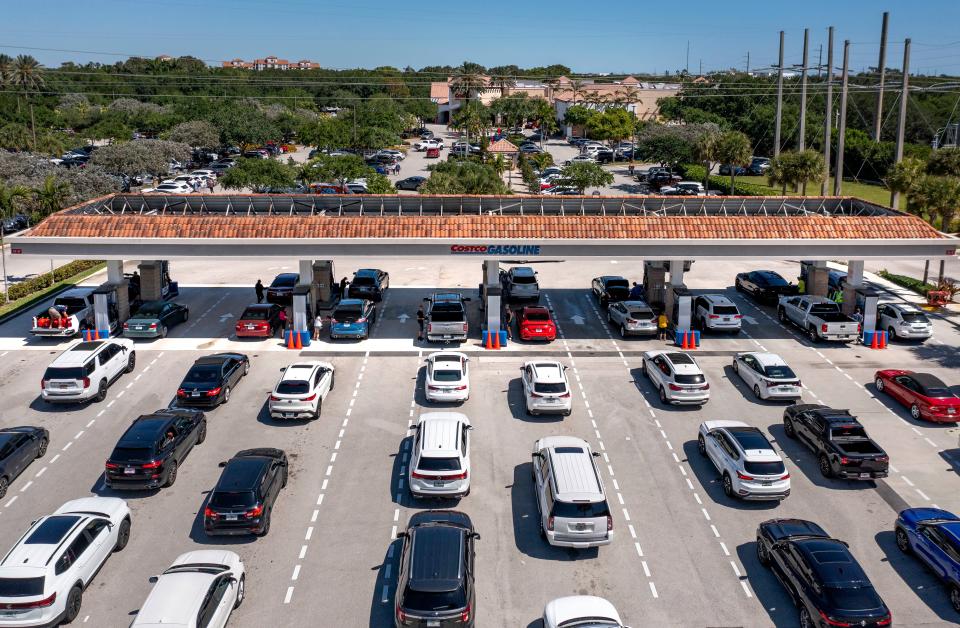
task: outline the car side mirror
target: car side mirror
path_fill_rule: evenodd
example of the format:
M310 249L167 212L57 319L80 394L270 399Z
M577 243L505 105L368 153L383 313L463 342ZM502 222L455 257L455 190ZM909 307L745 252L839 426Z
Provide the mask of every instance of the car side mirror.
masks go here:
M153 575L148 578L148 581L151 583L155 583L159 580L159 576L157 575Z
M474 426L473 425L469 425L467 426L466 426L468 430L473 430L474 428Z
M471 534L471 538L475 539L476 540L481 540L482 536L478 533L474 532L472 533Z
M405 539L409 537L409 533L404 531L405 532L398 532L396 536L396 538L400 539L401 538Z
M592 452L592 456L595 457L600 457L600 453L598 452Z
M225 461L221 461L218 465L219 468L224 468L227 466L227 462Z

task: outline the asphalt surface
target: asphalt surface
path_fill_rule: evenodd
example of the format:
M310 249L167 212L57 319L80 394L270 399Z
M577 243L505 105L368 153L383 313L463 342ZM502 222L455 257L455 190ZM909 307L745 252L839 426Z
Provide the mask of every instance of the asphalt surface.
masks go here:
M413 512L430 507L454 507L469 513L482 537L477 546L477 626L538 626L544 603L560 595L593 594L609 598L631 626L795 626L797 612L777 580L757 563L753 541L757 523L772 517L794 516L812 519L849 544L901 626L957 624L944 587L913 558L898 553L891 529L898 508L931 505L960 511L958 428L917 422L871 386L873 371L890 366L931 372L958 386L960 331L936 318L934 339L924 344L897 344L878 352L862 346L811 345L777 323L770 307L757 307L732 289L735 272L756 267L748 263L695 263L685 282L695 292L724 292L737 302L745 316L743 334L705 335L697 357L711 385L711 400L702 410L664 407L639 371L641 351L665 346L659 340L612 337L586 288L594 275L621 274L640 281L641 263L602 261L538 265L545 303L552 307L564 335L552 344L512 343L501 352L483 351L475 334L461 348L471 354L471 399L459 408L474 424L472 493L458 502L412 501L401 483L409 460L408 427L421 412L435 409L422 398L423 357L441 346L416 343L413 317L422 298L436 287L475 292L481 274L479 260L337 260L339 277L359 266L380 266L391 273L391 288L370 341L313 343L301 356L331 360L336 368L336 385L316 422L276 422L267 417L266 400L283 366L301 358L276 340L237 341L232 324L253 295L252 284L296 265L175 261L171 273L185 285L179 301L191 307L191 320L160 341L137 341L138 367L112 385L106 402L74 407L49 406L39 399L38 383L47 364L68 344L26 338L27 315L0 324L0 381L6 397L0 425L40 424L51 431L50 451L15 480L0 507L0 549L12 545L30 522L76 496L120 494L132 505L133 529L128 548L110 558L86 592L79 621L94 626L126 626L152 587L148 580L187 550L216 545L238 551L247 567L247 599L231 618L231 625L391 626L399 544L394 538ZM196 357L229 348L249 354L253 367L228 404L208 413L208 437L185 461L173 488L143 493L112 493L102 485L103 463L126 426L136 416L171 404L182 375ZM864 483L821 478L812 454L784 436L780 422L784 404L756 401L729 368L733 352L764 349L782 355L804 381L804 400L852 410L892 458L889 479ZM538 537L529 459L533 440L554 433L580 436L601 453L600 469L614 517L615 537L612 545L589 552L552 548ZM220 474L217 464L241 449L256 446L282 447L290 456L290 482L277 501L270 534L263 538L206 538L200 519L206 495ZM715 471L696 451L696 429L701 420L738 418L764 430L785 455L793 494L780 504L734 502L724 497ZM544 353L566 362L574 396L573 414L563 420L525 416L518 376L523 360ZM792 277L796 264L762 263ZM480 321L476 300L470 303L472 325Z

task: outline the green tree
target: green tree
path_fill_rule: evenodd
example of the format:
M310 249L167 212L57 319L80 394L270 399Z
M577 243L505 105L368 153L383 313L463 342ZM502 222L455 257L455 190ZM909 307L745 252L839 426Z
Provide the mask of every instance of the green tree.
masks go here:
M935 216L940 217L940 230L944 232L951 232L951 227L960 203L960 177L927 174L920 177L911 190L911 200L928 213L931 219Z
M893 165L887 175L885 182L892 192L900 193L906 195L908 211L918 214L922 213L922 209L917 207L910 196L915 184L924 175L926 164L922 159L911 157L906 157L901 161Z
M6 218L15 214L22 209L23 205L31 196L31 189L22 185L9 185L0 181L0 217Z
M730 173L731 179L730 190L731 194L734 189L736 173L736 166L749 166L752 154L752 146L747 135L739 131L725 131L717 139L715 156L716 160L722 163L731 165Z
M319 155L305 165L305 169L312 173L311 181L320 182L335 182L343 188L349 181L369 176L373 170L367 166L361 157L356 155L345 155L339 156Z
M476 136L486 135L486 131L490 128L491 116L490 109L478 101L468 101L463 105L452 113L450 126L455 129L461 130L466 133L466 139L469 143L471 133Z
M960 148L944 148L934 151L931 155L927 163L926 168L927 173L932 175L945 176L960 177Z
M237 145L243 150L250 146L261 145L270 140L280 139L280 133L276 125L260 109L239 103L226 103L209 112L207 119L219 130L219 139L221 144L232 145Z
M541 147L545 137L554 133L559 129L556 118L556 111L553 105L544 98L538 96L530 99L530 105L529 118L537 124L541 134Z
M60 181L53 175L48 175L40 186L31 190L33 198L33 203L36 209L41 216L46 216L59 211L64 208L71 193L71 189L70 185L64 182Z
M709 189L709 179L711 171L716 164L716 153L717 141L719 137L719 132L709 131L702 134L696 139L693 150L698 163L704 166L705 170L704 180L703 184L705 190Z
M80 134L85 138L93 141L102 140L109 140L112 142L124 142L130 140L132 136L133 129L125 123L120 117L113 115L109 115L100 118L96 123L83 130Z
M422 126L428 121L432 121L436 119L438 111L438 105L425 97L405 101L402 108L408 113L414 116L418 122L418 126Z
M184 144L162 140L142 140L134 142L125 142L101 147L92 154L90 162L103 168L106 172L114 174L138 175L145 173L160 176L166 175L169 171L170 160L186 161L191 155L190 147Z
M644 137L642 132L635 147L635 152L642 160L654 162L675 167L682 163L687 163L693 160L693 142L679 134L673 133L660 133Z
M14 122L10 122L0 128L0 148L18 152L28 150L31 146L31 138L29 129L25 125Z
M383 195L398 194L392 182L384 175L374 172L366 175L366 184L368 191L372 194L379 194Z
M563 123L574 128L580 127L585 129L588 125L590 121L598 112L580 105L573 105L567 109Z
M342 117L321 116L316 120L304 123L298 134L300 141L307 145L314 146L322 150L329 150L346 147L349 142L349 133Z
M614 180L613 174L602 168L599 164L591 162L578 162L570 164L563 169L563 183L573 187L583 194L588 187L603 187L612 184Z
M420 194L476 194L499 195L509 194L510 191L491 165L473 161L457 160L438 163L430 166L431 176L420 188Z
M593 139L606 140L612 145L628 137L632 137L635 125L635 116L626 110L618 107L605 110L591 117L587 124L588 131Z
M242 158L237 160L236 165L228 170L218 179L218 183L228 189L236 189L249 188L255 191L273 188L280 189L291 188L295 186L295 168L276 160L264 159L246 159Z
M43 74L43 68L35 58L29 55L18 55L7 72L5 83L26 95L30 109L31 132L34 144L36 143L36 133L33 100L28 97L33 93L43 88L45 81ZM19 110L21 94L18 94L17 101Z
M219 144L219 130L209 122L204 120L192 120L175 125L168 133L166 139L176 142L186 144L192 147L205 148L216 148Z

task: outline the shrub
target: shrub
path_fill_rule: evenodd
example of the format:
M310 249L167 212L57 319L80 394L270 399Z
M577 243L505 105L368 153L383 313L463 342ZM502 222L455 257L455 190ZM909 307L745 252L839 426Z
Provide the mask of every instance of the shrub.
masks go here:
M101 260L77 260L54 269L53 274L47 273L33 277L9 287L7 294L7 300L14 301L26 297L49 287L54 283L68 279L78 274L102 264Z
M732 193L730 190L730 182L729 177L723 176L711 175L709 179L710 188L719 190L723 193L738 196L768 196L774 193L768 187L736 181ZM683 167L686 180L704 182L705 168L699 165L687 165Z
M937 289L937 287L929 283L925 283L921 280L907 276L891 273L884 269L878 273L881 277L895 284L920 294L926 296L928 291Z

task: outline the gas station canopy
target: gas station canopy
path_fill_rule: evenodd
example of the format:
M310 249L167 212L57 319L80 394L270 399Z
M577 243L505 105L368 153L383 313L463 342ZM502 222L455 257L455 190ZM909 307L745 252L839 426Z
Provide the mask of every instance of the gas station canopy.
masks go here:
M313 259L318 257L392 255L409 257L471 255L487 258L631 257L649 259L841 259L940 258L955 255L958 240L946 237L917 217L851 197L668 197L534 196L208 195L115 194L92 200L56 213L20 236L10 239L13 253L82 259L164 259L210 257L234 258L261 257Z

